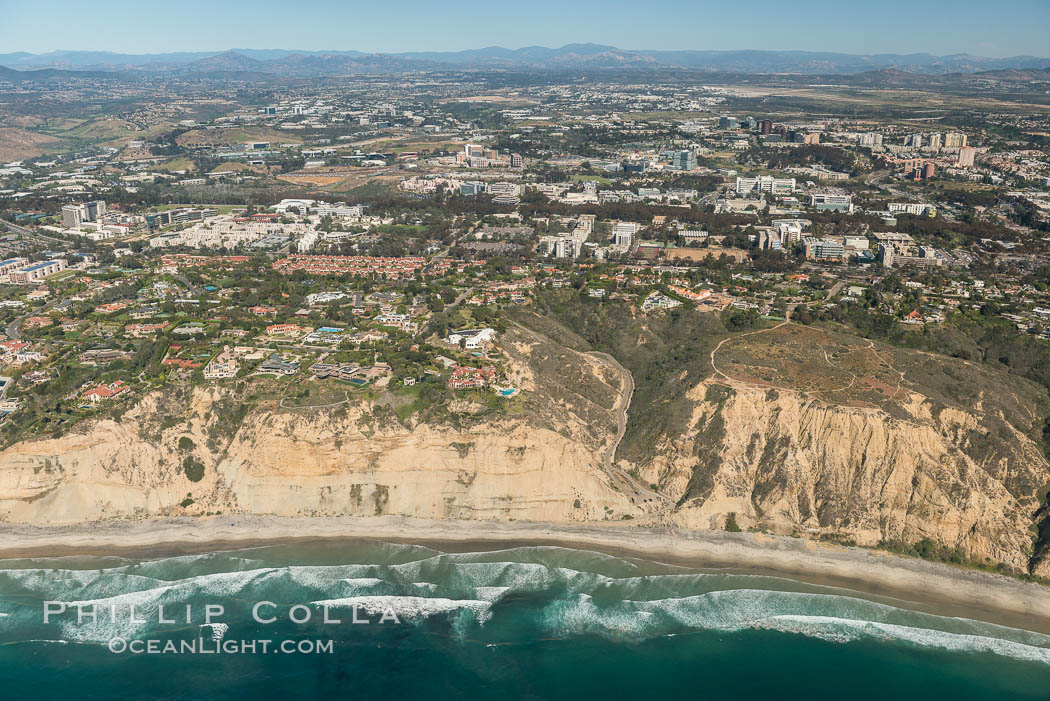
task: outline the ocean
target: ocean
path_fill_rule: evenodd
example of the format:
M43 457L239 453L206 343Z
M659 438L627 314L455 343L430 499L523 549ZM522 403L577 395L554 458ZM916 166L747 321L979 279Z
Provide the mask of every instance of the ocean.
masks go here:
M668 697L714 699L1050 699L1050 636L966 619L919 612L892 600L776 577L703 571L569 548L532 546L489 551L447 552L421 545L322 541L163 557L62 557L0 561L0 699L153 699L330 698L393 699L652 699Z

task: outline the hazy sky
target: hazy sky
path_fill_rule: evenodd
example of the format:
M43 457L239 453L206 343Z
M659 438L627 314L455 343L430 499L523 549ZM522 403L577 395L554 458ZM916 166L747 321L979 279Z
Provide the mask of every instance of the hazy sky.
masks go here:
M494 0L300 0L142 0L133 3L110 0L0 0L0 53L20 51L39 53L62 49L86 49L133 53L224 50L232 47L383 52L468 49L496 45L514 48L531 45L556 46L577 42L595 42L630 49L785 49L872 53L970 53L987 56L1050 55L1050 0L775 0L533 0L517 3Z

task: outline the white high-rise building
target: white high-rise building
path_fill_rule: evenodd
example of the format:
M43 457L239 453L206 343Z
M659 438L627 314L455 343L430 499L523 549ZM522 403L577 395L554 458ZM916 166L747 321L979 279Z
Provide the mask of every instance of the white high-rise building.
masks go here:
M614 244L621 247L630 248L634 235L637 231L637 224L629 222L620 222L615 225L613 230Z
M769 192L775 194L788 194L794 192L796 184L795 178L782 179L771 176L759 176L754 178L744 178L738 177L736 180L736 192L739 194L744 194L756 191L763 192Z
M871 147L883 147L883 135L879 133L870 132L872 133L863 133L859 135L858 142L858 146Z
M95 221L102 217L106 212L106 205L104 201L100 200L79 204L67 205L62 208L63 225L69 228L77 228L85 222Z

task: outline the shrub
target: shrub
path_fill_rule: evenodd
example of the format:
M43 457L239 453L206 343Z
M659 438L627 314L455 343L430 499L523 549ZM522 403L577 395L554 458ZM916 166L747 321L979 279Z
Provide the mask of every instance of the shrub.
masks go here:
M204 464L199 460L191 456L187 456L183 462L183 469L186 476L191 482L198 482L203 478L205 469Z

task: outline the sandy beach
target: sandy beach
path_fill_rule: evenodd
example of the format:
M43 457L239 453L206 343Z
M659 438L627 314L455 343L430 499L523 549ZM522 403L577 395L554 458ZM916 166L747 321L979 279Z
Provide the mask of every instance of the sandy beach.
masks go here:
M582 525L411 519L402 517L291 518L256 516L230 516L195 519L187 518L146 521L115 521L47 528L8 524L0 525L0 555L1 559L79 555L116 555L148 557L317 540L366 539L431 545L444 551L489 550L522 545L554 545L658 561L694 568L778 576L805 582L850 589L870 597L894 599L895 604L942 615L960 616L1050 634L1050 587L995 574L893 555L882 551L846 547L787 537L714 531L673 531L622 525Z

